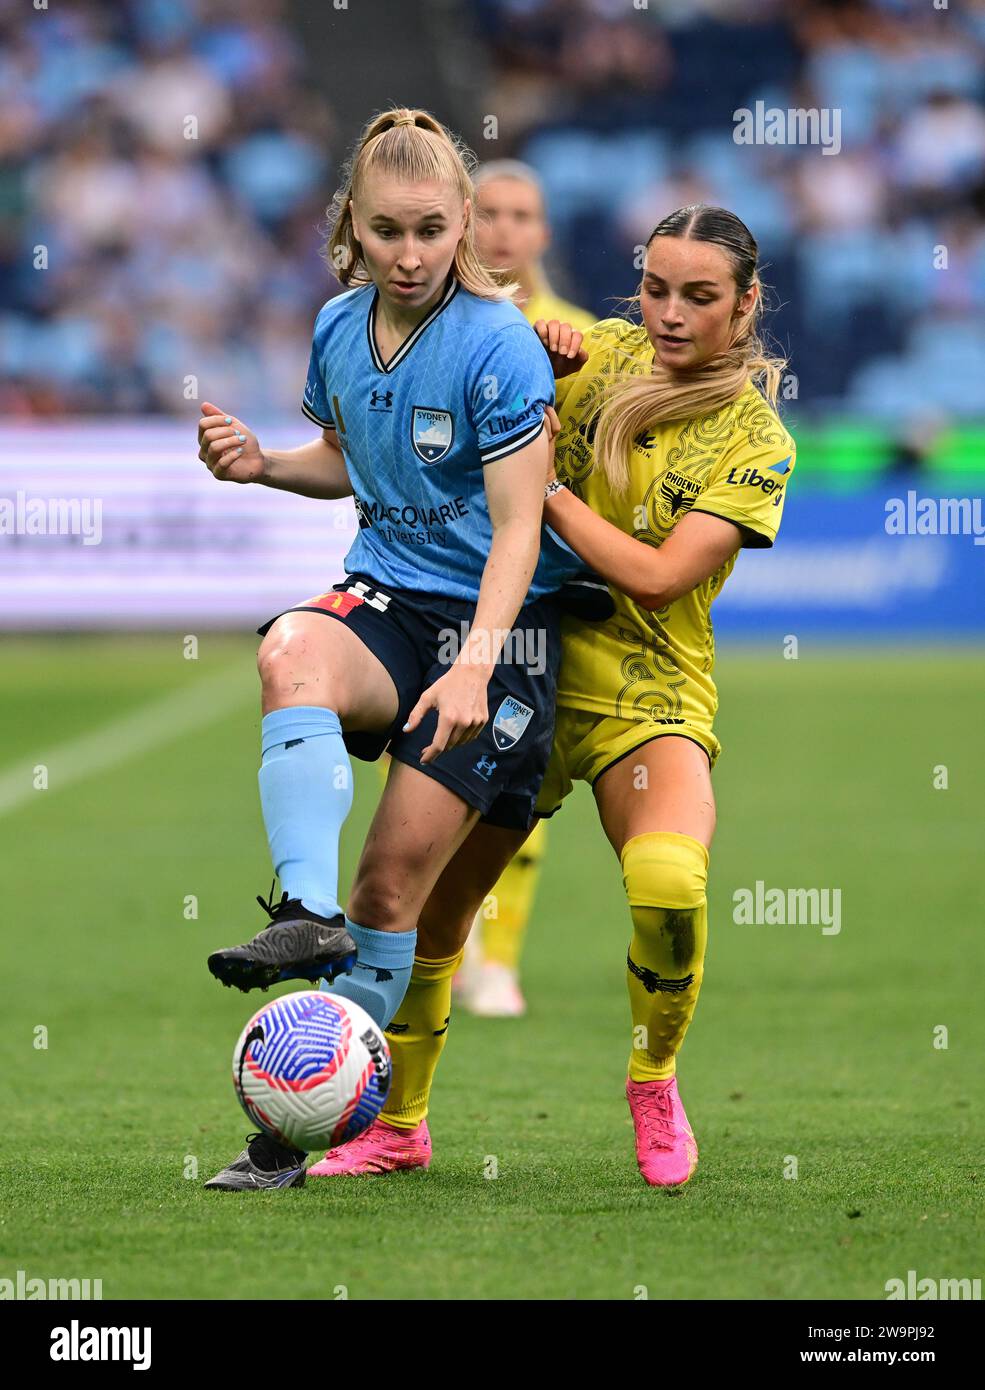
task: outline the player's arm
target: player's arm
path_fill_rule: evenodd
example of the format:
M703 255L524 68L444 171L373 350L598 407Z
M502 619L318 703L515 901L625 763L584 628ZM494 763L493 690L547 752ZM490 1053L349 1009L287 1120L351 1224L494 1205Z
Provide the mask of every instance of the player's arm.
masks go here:
M480 734L488 719L487 687L501 649L527 594L540 553L543 492L541 480L548 465L548 439L543 429L535 439L513 453L484 467L484 482L492 530L491 548L483 570L476 608L468 637L450 670L424 692L404 727L412 730L430 707L437 708L439 716L435 737L421 755L421 763L431 762L444 750L468 741Z
M546 499L543 519L598 574L646 610L657 611L707 580L739 550L743 540L742 528L732 522L707 513L685 515L659 548L635 539L601 517L565 488Z
M204 402L198 428L199 456L217 479L242 483L256 483L314 498L335 499L352 495L352 489L342 452L337 443L334 429L323 428L321 437L288 451L263 451L256 436L236 417L227 415L210 402Z
M324 428L320 439L287 451L264 451L265 471L260 481L266 486L294 492L309 497L335 499L351 496L353 491L342 451L338 446L336 430Z
M543 493L540 481L548 461L548 435L542 430L531 442L501 460L485 465L484 478L488 509L492 526L492 543L482 576L475 616L468 641L460 657L468 663L486 649L492 654L487 668L490 676L506 634L511 630L528 591L540 553ZM474 638L474 655L468 655Z

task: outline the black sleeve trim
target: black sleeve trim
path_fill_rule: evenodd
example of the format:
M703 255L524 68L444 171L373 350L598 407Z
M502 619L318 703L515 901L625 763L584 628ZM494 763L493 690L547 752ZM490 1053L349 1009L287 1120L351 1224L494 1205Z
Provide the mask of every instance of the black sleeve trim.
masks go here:
M303 414L308 418L323 428L334 430L336 429L335 422L331 420L324 420L311 409L304 400L302 400L301 407Z
M774 539L767 534L756 530L747 523L738 520L733 516L729 516L704 508L693 506L688 511L692 513L699 512L709 515L715 516L736 526L743 535L743 548L771 548L774 543Z
M544 427L544 420L540 419L533 427L526 430L518 437L502 445L493 446L489 449L479 452L482 466L499 461L524 447L538 438Z

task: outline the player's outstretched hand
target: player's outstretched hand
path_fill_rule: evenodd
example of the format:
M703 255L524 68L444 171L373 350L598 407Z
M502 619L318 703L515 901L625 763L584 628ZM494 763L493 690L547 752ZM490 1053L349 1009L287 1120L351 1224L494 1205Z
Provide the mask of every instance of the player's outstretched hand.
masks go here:
M588 359L588 354L581 347L583 334L566 322L537 320L534 325L534 329L548 354L555 379L559 379L578 371Z
M265 461L256 436L237 418L227 414L210 402L204 402L198 426L199 457L217 479L246 484L260 481L264 475Z
M448 671L423 692L404 726L404 732L414 730L432 707L438 714L438 722L432 742L422 751L420 761L423 765L432 762L442 753L477 737L488 720L487 690L489 671L477 665L455 662Z

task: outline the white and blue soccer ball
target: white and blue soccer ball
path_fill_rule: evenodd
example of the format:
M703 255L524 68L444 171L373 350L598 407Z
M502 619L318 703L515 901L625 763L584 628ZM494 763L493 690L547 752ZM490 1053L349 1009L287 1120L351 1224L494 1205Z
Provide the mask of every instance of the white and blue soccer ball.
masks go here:
M367 1129L382 1109L390 1088L392 1071L390 1052L381 1029L360 1006L338 995L312 990L285 994L262 1007L246 1024L235 1047L232 1064L234 1086L241 1105L256 1128L305 1153L346 1143Z

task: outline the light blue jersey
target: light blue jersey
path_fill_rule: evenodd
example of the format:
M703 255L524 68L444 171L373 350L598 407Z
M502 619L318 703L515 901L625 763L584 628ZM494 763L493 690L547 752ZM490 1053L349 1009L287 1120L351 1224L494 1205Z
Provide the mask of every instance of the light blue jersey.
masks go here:
M319 426L336 430L354 492L359 532L344 561L348 573L362 573L392 587L475 601L493 539L482 469L533 442L541 432L545 407L554 402L554 382L548 358L536 334L513 303L480 299L451 278L442 298L385 364L380 356L374 330L378 293L372 284L330 299L317 316L302 409ZM540 560L525 602L552 591L585 566L545 527Z

